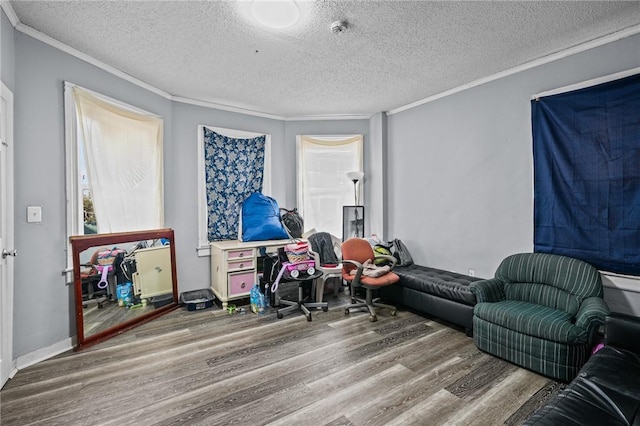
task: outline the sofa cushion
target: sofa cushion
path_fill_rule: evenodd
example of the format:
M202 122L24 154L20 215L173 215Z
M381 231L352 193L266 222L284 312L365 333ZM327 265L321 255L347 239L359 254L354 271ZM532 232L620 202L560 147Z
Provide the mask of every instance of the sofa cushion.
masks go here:
M467 276L453 272L413 264L407 266L397 267L393 270L400 278L399 285L419 291L472 306L476 303L475 297L468 288L471 282L480 280L481 278Z
M505 290L506 299L513 300L518 300L546 306L555 309L564 311L574 315L578 312L579 306L579 301L577 297L566 291L556 287L546 284L517 282L519 283L505 283Z
M496 271L495 277L505 283L506 299L517 299L547 306L551 308L564 310L575 314L579 306L586 297L602 297L603 292L600 275L597 269L591 265L580 260L564 256L542 253L521 253L512 255L504 259ZM519 286L523 283L524 287Z
M513 300L508 300L494 303L478 303L474 309L474 315L484 320L510 330L531 336L555 342L569 344L579 344L586 343L588 339L586 330L572 323L573 317L570 313L531 303Z
M523 424L540 426L551 425L632 425L640 424L640 355L613 347L605 347L596 353L584 366L577 377L558 395L545 406L540 409L529 419Z

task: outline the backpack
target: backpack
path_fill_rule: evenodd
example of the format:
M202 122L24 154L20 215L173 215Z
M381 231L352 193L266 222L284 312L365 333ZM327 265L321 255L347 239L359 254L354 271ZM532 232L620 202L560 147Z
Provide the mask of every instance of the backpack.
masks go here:
M280 208L280 217L283 224L289 233L292 238L301 238L303 233L304 228L303 219L299 213L298 214L297 208L290 210L284 208Z
M386 255L391 256L393 255L391 251L391 245L387 245L380 243L374 245L373 249L374 253L374 255ZM389 263L389 260L380 258L377 259L373 262L377 265L384 265Z
M403 266L412 265L414 262L410 253L404 243L399 239L394 239L392 242L392 246L393 254L397 260L397 266Z

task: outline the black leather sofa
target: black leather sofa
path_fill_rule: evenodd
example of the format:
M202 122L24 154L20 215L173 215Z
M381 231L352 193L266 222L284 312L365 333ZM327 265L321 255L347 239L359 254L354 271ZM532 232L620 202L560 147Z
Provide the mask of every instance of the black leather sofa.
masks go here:
M407 266L397 266L393 270L400 278L399 282L392 286L388 286L381 289L381 296L393 304L405 306L413 310L446 320L463 327L467 336L472 336L473 310L476 300L469 288L470 283L482 279L444 270L412 264Z
M640 425L640 318L619 314L610 314L605 321L605 347L596 352L587 362L570 384L548 403L535 412L524 424L540 426L553 425L599 425L613 426L618 425Z

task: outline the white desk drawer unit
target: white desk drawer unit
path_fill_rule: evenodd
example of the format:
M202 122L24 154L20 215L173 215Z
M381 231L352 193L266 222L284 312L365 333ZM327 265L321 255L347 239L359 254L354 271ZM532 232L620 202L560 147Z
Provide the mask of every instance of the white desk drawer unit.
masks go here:
M219 241L210 243L211 263L211 287L217 298L221 301L223 310L227 308L229 301L249 297L250 291L253 285L258 282L257 271L259 247L274 248L281 247L290 242L289 240L282 240L247 242L232 240L228 241Z

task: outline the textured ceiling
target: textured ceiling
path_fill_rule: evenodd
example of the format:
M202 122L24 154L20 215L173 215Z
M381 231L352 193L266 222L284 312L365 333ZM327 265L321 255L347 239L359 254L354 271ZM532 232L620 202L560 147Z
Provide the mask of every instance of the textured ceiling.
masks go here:
M298 24L283 30L266 29L250 19L246 13L250 3L245 1L10 1L20 22L86 54L173 95L287 117L326 115L364 115L394 109L568 48L640 24L640 1L566 2L535 1L513 2L456 1L440 2L416 1L353 1L349 0L297 1L302 15ZM338 19L348 20L350 29L342 34L332 34L329 24Z

